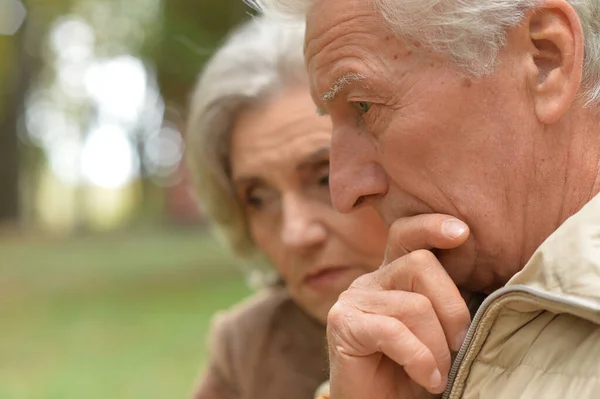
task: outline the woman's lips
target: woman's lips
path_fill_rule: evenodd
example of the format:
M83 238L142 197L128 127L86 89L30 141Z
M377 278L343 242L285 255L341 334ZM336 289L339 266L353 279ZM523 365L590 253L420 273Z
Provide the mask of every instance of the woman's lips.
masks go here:
M320 290L336 288L342 283L350 284L347 280L348 275L352 268L344 266L345 267L332 267L323 269L315 273L309 274L305 279L305 283L312 288Z

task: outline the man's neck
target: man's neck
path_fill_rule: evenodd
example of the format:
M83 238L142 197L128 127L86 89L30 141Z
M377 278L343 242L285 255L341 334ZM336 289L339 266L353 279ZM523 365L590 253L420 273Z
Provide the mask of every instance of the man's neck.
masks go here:
M523 261L527 261L540 244L567 219L578 211L600 192L600 115L596 110L580 108L555 126L549 127L544 131L542 139L555 141L552 150L540 155L536 161L538 169L535 181L531 181L532 195L529 199L527 212L528 218L523 226L526 239L522 247Z
M578 111L569 127L570 143L569 147L565 149L568 153L564 171L564 189L562 193L562 206L559 218L560 225L579 210L600 192L600 113L594 109L585 108Z

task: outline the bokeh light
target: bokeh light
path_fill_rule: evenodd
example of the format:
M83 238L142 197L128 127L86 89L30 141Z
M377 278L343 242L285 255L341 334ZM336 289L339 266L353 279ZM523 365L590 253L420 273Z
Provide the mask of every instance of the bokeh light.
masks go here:
M21 26L27 14L26 10L22 2L18 0L0 0L0 8L2 11L0 14L0 35L12 35L16 33Z
M126 131L118 125L103 125L91 131L87 136L81 152L81 167L82 177L86 183L104 188L118 188L124 186L139 175L139 159Z
M133 125L138 120L146 98L147 76L145 67L140 60L132 56L122 56L111 59L97 62L90 67L85 75L85 86L89 95L96 103L102 118L129 125Z
M137 147L145 149L141 155L147 170L157 183L165 185L176 171L183 155L183 141L179 132L173 127L162 127L165 107L153 74L139 58L130 54L123 54L110 57L98 57L97 52L97 34L93 26L81 16L67 15L57 20L51 28L48 41L55 72L55 81L46 88L35 91L29 97L25 117L28 134L28 141L40 147L46 152L50 169L61 182L74 185L85 185L112 189L125 186L140 176L141 162ZM113 20L113 28L118 29L119 21L126 25L127 19ZM95 4L92 8L101 13L95 17L102 19L101 4Z
M147 139L144 150L144 158L145 164L158 184L167 185L175 183L177 178L175 174L183 157L185 149L184 142L181 134L174 125L166 125L158 132Z
M58 20L54 25L49 38L52 50L61 58L67 61L74 62L79 62L89 60L93 55L93 51L95 43L95 34L93 28L83 19L77 16L69 15Z

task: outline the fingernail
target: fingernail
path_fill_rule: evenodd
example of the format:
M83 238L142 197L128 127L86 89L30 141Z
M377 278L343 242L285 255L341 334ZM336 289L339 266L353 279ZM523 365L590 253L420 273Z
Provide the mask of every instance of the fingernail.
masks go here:
M462 346L467 336L468 332L468 328L464 330L464 331L457 335L456 340L452 349L456 352L458 352Z
M436 389L441 385L442 381L442 376L439 370L436 368L432 374L430 378L430 386L435 389Z
M464 223L457 219L446 220L443 224L443 233L448 237L453 239L461 236L467 231L467 227Z

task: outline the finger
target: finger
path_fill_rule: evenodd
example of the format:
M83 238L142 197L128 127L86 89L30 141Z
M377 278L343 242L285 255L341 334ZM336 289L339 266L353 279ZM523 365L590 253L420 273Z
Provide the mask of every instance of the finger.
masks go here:
M393 261L374 272L360 277L351 285L351 289L362 289L372 292L393 290L417 293L429 299L444 331L447 344L452 350L457 351L461 346L471 321L468 308L459 290L433 253L426 250L418 250Z
M347 397L343 392L349 390L354 394L361 389L359 385L364 382L365 358L371 357L371 369L377 369L377 364L383 360L377 354L382 353L396 363L402 366L411 379L432 393L442 393L446 383L446 378L438 368L433 355L427 346L422 343L404 324L395 318L372 314L361 314L360 317L352 318L353 325L352 329L353 339L360 342L366 356L357 356L353 350L347 350L351 345L340 344L339 339L334 332L328 333L330 345L330 356L332 360L331 381L344 381L345 387L332 386L332 396Z
M390 228L388 236L388 243L383 264L386 264L411 252L421 249L451 249L459 246L465 242L469 235L469 228L465 223L450 215L436 214L423 214L415 216L403 218L396 220Z
M455 351L459 350L466 335L471 321L469 309L458 288L432 252L424 250L415 251L393 262L387 267L394 289L418 293L429 299L444 331L448 346Z
M392 317L401 321L424 345L428 347L435 359L438 368L444 376L449 372L451 361L451 356L444 331L430 300L426 297L420 294L402 291L381 291L375 292L355 289L345 292L339 298L340 303L350 306L363 313Z

